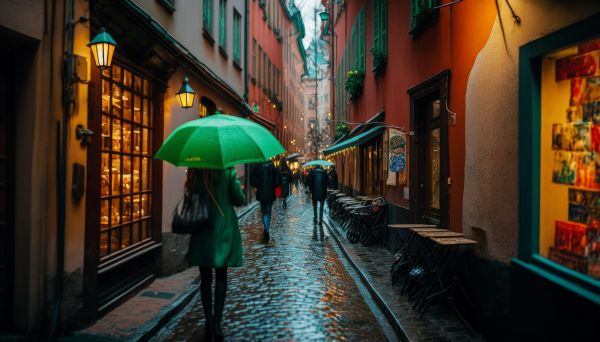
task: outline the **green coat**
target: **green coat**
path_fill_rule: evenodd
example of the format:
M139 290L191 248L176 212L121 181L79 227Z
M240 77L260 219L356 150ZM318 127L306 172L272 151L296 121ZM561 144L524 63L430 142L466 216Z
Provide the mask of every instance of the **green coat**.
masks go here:
M238 267L242 266L243 255L241 237L237 216L234 210L233 206L241 206L245 201L235 170L231 168L223 170L215 170L216 179L212 183L212 192L223 212L224 217L214 204L211 208L211 216L214 220L211 228L192 234L188 251L188 256L189 266L212 267ZM204 184L198 185L204 190Z

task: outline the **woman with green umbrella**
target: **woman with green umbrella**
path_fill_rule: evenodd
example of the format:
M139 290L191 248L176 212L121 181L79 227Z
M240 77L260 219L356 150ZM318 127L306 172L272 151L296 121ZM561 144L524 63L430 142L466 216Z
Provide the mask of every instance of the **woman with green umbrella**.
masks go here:
M242 267L242 244L238 221L233 206L241 206L244 202L244 195L233 166L237 164L261 162L286 151L273 135L263 127L248 120L228 115L217 114L204 118L190 121L176 128L161 146L155 157L175 165L188 167L185 189L185 195L199 194L208 192L212 201L209 213L211 224L191 234L188 256L189 266L199 266L201 278L200 291L206 321L205 336L207 340L224 340L220 324L222 319L227 285L227 267ZM216 276L214 303L211 291L214 267Z

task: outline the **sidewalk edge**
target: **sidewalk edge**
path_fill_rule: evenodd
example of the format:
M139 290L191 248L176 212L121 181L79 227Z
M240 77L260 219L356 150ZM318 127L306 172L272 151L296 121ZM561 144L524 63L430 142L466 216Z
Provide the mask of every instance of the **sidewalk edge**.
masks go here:
M405 341L409 341L409 339L397 316L393 312L368 278L356 263L354 259L349 254L343 242L341 241L339 236L340 232L335 223L327 215L324 219L323 222L336 241L343 253L345 257L355 270L377 304L384 314L389 323L397 334L400 340Z

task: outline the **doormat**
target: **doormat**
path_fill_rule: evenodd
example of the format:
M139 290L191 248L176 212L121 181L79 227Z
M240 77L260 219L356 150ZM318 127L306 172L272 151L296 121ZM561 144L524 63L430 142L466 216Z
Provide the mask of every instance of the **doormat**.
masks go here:
M141 296L156 298L165 299L170 299L174 297L176 293L166 292L150 291L146 291L141 294Z

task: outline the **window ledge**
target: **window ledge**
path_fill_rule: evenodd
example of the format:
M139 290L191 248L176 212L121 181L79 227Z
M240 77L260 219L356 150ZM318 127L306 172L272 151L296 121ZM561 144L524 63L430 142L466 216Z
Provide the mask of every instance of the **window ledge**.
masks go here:
M242 71L242 68L238 61L237 62L234 58L233 63L234 67L240 72Z
M174 2L174 0L158 0L158 2L166 8L171 15L176 10Z
M206 28L203 28L203 36L208 40L211 45L214 45L215 41L210 32L208 32Z
M228 55L225 49L221 46L219 46L219 52L223 58L224 57L227 61L228 58Z

